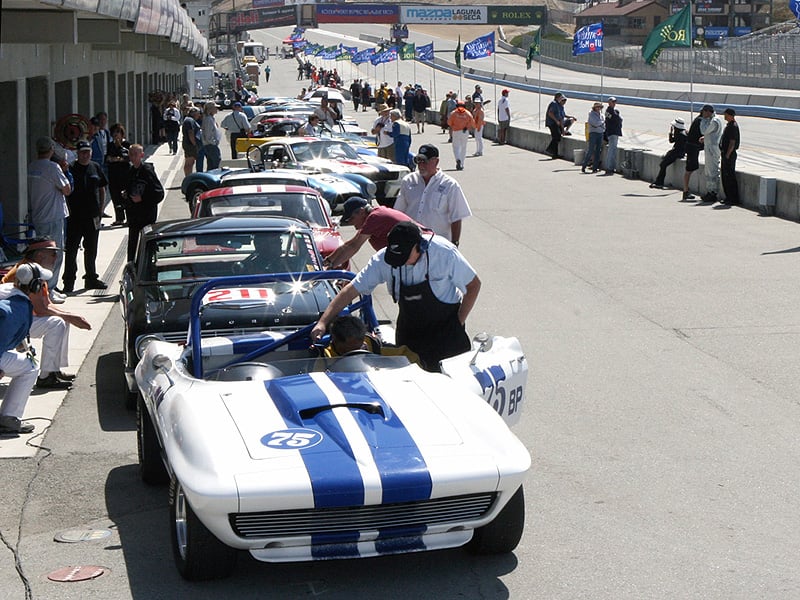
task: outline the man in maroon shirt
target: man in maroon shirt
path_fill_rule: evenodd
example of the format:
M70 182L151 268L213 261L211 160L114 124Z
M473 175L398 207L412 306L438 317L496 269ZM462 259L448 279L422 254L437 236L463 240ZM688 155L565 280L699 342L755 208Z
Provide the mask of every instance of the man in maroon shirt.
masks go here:
M343 214L339 225L353 225L357 231L356 235L327 257L324 264L327 268L334 269L348 262L351 257L357 253L367 240L376 251L386 247L388 234L397 223L409 221L408 215L395 209L383 206L372 207L367 199L359 197L351 197L344 203Z

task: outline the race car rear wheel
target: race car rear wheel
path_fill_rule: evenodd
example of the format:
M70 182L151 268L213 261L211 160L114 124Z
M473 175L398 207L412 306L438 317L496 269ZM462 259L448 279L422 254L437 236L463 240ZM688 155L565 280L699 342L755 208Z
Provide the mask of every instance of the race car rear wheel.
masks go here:
M194 215L196 205L197 205L200 195L207 191L207 186L200 184L196 184L189 188L187 192L188 203L189 205L190 216Z
M163 485L169 481L169 474L162 460L159 444L155 429L140 392L137 396L136 408L137 412L137 444L141 478L147 485Z
M190 581L198 581L228 577L234 570L238 551L223 544L204 526L190 506L177 479L173 477L170 486L170 517L172 525L172 539L173 553L177 568L183 578Z
M500 554L512 552L517 546L524 530L525 510L524 493L521 485L511 499L492 522L475 530L473 537L466 547L469 552L476 554Z

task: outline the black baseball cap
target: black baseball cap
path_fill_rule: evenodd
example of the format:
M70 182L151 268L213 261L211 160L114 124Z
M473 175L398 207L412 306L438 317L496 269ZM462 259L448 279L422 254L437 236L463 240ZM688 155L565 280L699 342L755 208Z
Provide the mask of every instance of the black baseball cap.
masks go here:
M91 150L91 143L87 141L81 141L77 142L76 149L78 151L87 150Z
M425 158L426 159L439 158L439 152L437 147L433 145L429 144L423 144L419 149L417 155Z
M405 221L395 225L389 233L387 239L388 243L385 251L384 258L385 262L391 266L396 268L404 265L408 260L413 248L419 244L422 238L422 234L420 229L413 221Z
M361 197L354 196L345 201L343 208L343 213L339 224L347 224L349 221L357 211L369 205L369 201Z

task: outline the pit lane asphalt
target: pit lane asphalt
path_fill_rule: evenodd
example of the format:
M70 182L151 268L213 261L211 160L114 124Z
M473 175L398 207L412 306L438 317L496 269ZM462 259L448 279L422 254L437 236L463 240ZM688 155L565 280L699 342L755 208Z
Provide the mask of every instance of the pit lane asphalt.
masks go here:
M461 250L479 272L484 285L467 329L520 337L531 367L525 411L515 431L531 451L535 462L526 486L528 523L521 545L512 556L474 559L459 550L357 561L288 565L259 564L244 555L232 579L190 585L179 578L170 558L166 489L145 487L138 479L134 417L121 406L121 322L111 293L73 297L65 307L98 311L76 385L67 396L35 457L3 459L0 492L0 530L6 543L17 550L21 570L36 599L271 598L638 598L783 598L800 596L796 564L800 515L796 493L798 390L795 362L800 333L796 305L797 224L734 208L725 210L679 202L677 192L649 190L644 182L581 174L579 167L520 150L488 144L483 158L467 158L465 171L455 172L450 144L430 124L412 146L428 141L440 146L443 168L463 184L475 215L465 222ZM160 219L188 214L179 190L181 158L169 157L164 146L151 157L169 190ZM11 551L0 547L0 598L25 598L25 590ZM68 565L103 565L110 571L95 580L79 583L50 583L46 573ZM113 531L108 539L69 544L52 541L60 530L108 527ZM292 62L274 61L270 88L282 93L297 91ZM101 232L101 260L109 284L120 277L107 275L125 233ZM394 317L395 309L378 293L378 310ZM30 414L36 416L46 395L31 398ZM375 114L358 113L364 126ZM357 267L370 255L365 250L357 256Z

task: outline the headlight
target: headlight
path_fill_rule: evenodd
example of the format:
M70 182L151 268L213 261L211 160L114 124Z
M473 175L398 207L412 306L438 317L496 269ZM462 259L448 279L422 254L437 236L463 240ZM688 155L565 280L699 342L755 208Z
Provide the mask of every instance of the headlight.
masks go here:
M164 341L163 336L154 334L146 334L138 337L135 344L136 354L138 359L141 359L147 347L151 342L156 341Z

